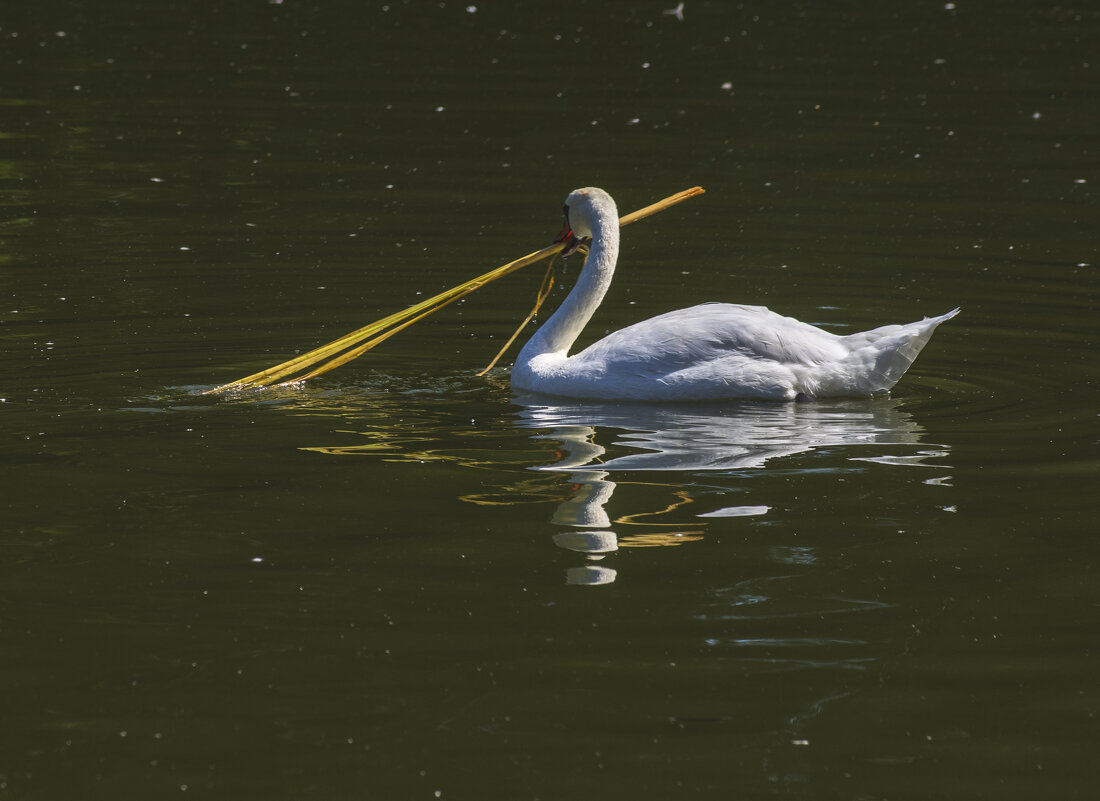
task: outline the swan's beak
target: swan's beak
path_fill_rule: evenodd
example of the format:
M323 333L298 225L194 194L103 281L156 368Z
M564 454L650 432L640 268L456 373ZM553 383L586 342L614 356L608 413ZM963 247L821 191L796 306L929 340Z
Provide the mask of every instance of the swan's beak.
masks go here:
M566 242L565 248L561 252L562 257L567 257L573 254L579 248L582 243L575 235L567 219L561 231L553 241L555 243Z

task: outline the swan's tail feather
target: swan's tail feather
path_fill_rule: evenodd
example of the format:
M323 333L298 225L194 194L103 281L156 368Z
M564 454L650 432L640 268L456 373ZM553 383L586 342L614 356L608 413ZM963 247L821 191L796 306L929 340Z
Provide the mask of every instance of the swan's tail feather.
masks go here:
M845 337L844 341L852 349L848 356L833 365L826 378L818 384L817 394L844 394L867 395L887 392L898 382L915 360L940 324L956 316L961 309L957 308L942 315L903 325L891 325Z

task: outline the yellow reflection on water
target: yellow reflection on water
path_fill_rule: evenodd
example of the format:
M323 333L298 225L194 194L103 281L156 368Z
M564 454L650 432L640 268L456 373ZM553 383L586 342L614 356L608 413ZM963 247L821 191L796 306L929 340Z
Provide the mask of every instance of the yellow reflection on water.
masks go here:
M788 404L730 403L719 405L608 404L510 398L520 411L482 423L457 411L470 385L443 383L430 391L370 393L323 393L300 395L291 403L295 415L338 416L348 423L332 432L355 440L342 444L305 446L301 450L329 456L366 456L393 463L443 462L494 472L488 487L458 496L461 501L482 507L553 506L544 521L553 527L552 544L584 560L581 566L566 569L566 582L594 587L615 582L618 572L601 561L626 548L676 547L703 540L710 525L749 525L772 512L769 505L747 496L731 507L728 496L698 488L699 476L707 473L731 477L790 462L792 457L821 449L839 449L848 463L949 468L940 461L950 449L922 441L922 429L895 399ZM631 473L646 480L622 480Z

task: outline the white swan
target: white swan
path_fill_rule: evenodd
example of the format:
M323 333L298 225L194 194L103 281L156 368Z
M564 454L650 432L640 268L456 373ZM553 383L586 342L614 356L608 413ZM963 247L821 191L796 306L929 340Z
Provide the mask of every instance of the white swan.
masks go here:
M940 323L955 316L960 309L905 325L890 325L842 337L759 306L710 303L670 312L616 331L573 356L567 353L601 302L610 284L618 256L619 228L616 204L604 190L589 187L573 191L565 201L566 225L557 241L567 240L566 255L576 249L584 238L591 237L590 253L576 284L563 303L522 348L512 371L511 382L515 390L586 399L668 401L745 398L776 400L838 396L867 396L888 391L901 378Z

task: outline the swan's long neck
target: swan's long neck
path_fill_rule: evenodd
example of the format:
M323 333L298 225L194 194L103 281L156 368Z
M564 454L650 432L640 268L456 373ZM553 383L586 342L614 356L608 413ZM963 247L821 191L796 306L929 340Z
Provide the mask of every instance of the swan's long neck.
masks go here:
M524 347L516 361L522 362L545 353L559 353L565 356L601 303L610 285L617 260L619 245L619 225L614 206L609 211L603 210L591 221L592 241L585 265L574 287L559 308L538 330Z

